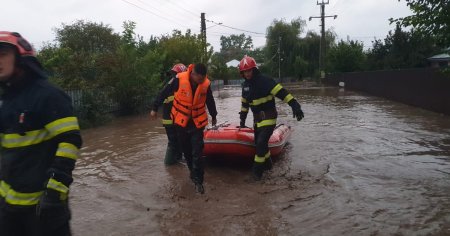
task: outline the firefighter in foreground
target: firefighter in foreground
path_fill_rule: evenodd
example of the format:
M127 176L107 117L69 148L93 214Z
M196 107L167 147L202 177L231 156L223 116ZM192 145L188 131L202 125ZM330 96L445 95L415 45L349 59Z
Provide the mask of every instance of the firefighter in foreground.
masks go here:
M252 174L255 180L261 180L264 171L272 168L272 161L270 151L268 145L269 140L276 126L277 112L275 105L275 101L274 97L277 97L290 105L292 109L294 118L300 121L304 116L303 112L300 105L292 95L278 83L275 82L272 78L262 75L258 69L255 61L252 57L244 56L239 65L239 69L242 76L245 80L242 85L242 92L240 118L240 126L245 128L245 122L248 114L249 108L252 110L254 118L255 143L256 149L256 153L252 170Z
M0 140L1 144L0 159L0 235L5 236L28 235L71 235L69 222L71 216L68 204L69 187L72 182L72 172L82 143L77 118L74 116L70 98L63 92L48 82L40 64L36 58L35 52L27 41L17 33L2 31L0 35L0 84L2 90L0 113Z
M178 140L180 144L190 172L190 179L194 182L196 191L202 194L204 193L203 181L204 175L204 169L202 155L204 143L203 140L203 132L208 123L207 109L212 118L212 126L218 122L216 121L217 112L214 99L210 85L210 81L207 77L207 69L205 65L201 64L191 64L186 72L179 73L170 85L166 87L162 93L165 97L170 94L174 94L174 99L171 113L177 132Z
M168 140L168 143L164 161L165 165L172 165L176 163L182 159L182 155L178 141L176 130L171 117L171 111L174 97L173 93L164 94L160 92L157 97L153 105L151 113L150 112L151 119L156 119L157 115L158 107L163 105L162 118L162 123L165 128ZM171 70L167 72L168 81L164 81L164 86L162 91L165 91L165 88L170 86L178 73L186 71L187 69L185 65L180 63L173 66Z

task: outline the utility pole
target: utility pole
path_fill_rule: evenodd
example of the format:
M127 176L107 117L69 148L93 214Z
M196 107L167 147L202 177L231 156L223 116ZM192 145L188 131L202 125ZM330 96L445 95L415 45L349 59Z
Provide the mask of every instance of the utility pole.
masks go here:
M282 37L280 36L279 35L278 50L278 70L279 80L280 84L282 82L281 75L281 41Z
M309 21L310 21L314 18L320 18L321 20L321 32L320 53L320 58L319 63L320 77L323 78L325 77L325 70L326 64L325 66L326 49L326 45L325 24L325 18L329 17L333 17L335 20L337 17L337 15L325 15L325 5L329 4L329 0L321 0L321 2L318 1L320 0L317 0L317 5L321 6L320 7L321 15L319 16L313 16L309 17Z
M207 51L206 30L206 26L205 13L201 13L201 30L202 42L203 50L202 63L207 64Z

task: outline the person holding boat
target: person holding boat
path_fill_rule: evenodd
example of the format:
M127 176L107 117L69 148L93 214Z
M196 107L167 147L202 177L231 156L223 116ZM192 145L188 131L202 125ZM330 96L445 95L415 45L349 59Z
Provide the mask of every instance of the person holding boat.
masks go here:
M162 113L162 123L166 131L168 142L164 161L165 165L171 165L175 164L182 159L182 154L180 146L178 142L177 133L171 117L171 113L174 96L174 94L170 92L165 95L162 91L165 91L165 88L170 86L178 73L185 72L187 68L183 63L178 63L173 66L166 74L167 79L164 82L164 86L163 88L154 101L152 110L150 114L152 120L156 119L157 115L158 108L162 105L163 106Z
M203 136L203 132L208 123L208 118L207 111L212 116L211 122L213 126L217 123L216 117L217 113L215 102L210 85L210 81L207 76L207 67L203 64L191 64L186 71L178 74L171 84L164 89L163 94L174 94L173 106L171 111L171 115L177 131L177 136L190 173L190 177L195 185L196 192L203 194L204 190L203 184L204 178L204 169L202 155L204 145Z
M254 118L254 137L256 149L256 153L252 169L252 175L255 180L260 181L264 171L272 168L272 163L271 154L268 145L269 140L275 128L277 119L277 112L275 104L275 97L279 98L291 106L293 112L293 116L299 121L305 117L300 105L297 101L281 84L277 83L271 78L261 74L254 59L246 55L240 62L239 67L240 74L245 80L242 85L242 92L240 118L240 126L245 128L245 123L249 110L252 110Z

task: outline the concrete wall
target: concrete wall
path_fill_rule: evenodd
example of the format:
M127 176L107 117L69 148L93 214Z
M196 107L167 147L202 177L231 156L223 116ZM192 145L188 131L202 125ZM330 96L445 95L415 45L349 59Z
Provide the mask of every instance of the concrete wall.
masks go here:
M338 86L339 82L345 82L345 88L365 92L377 96L383 97L411 105L416 106L433 111L450 115L450 75L442 74L439 70L431 68L422 68L418 69L384 71L359 72L328 75L324 82L333 85Z

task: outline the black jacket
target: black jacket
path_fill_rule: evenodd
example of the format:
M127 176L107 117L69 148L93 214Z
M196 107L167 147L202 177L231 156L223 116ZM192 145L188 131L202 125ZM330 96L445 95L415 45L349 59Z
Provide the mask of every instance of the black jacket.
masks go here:
M171 116L171 111L174 97L172 96L175 94L169 92L165 93L163 92L167 90L165 89L170 86L173 81L175 77L173 77L163 83L163 87L158 94L153 104L152 110L156 112L161 105L163 106L162 113L162 122L165 127L173 125L173 122Z
M1 97L0 118L1 147L0 156L0 198L10 205L21 206L28 206L37 205L40 194L48 188L59 191L63 195L67 196L69 186L72 182L72 172L82 143L77 118L74 116L70 97L44 79L27 76L22 79L22 83L11 86L3 85L3 93Z
M258 70L254 70L254 74L252 79L244 81L242 85L241 109L240 116L241 122L245 123L249 109L249 108L253 111L255 125L263 121L274 121L277 117L277 113L274 96L288 103L292 107L293 103L298 103L292 95L278 83L271 78L261 74Z

